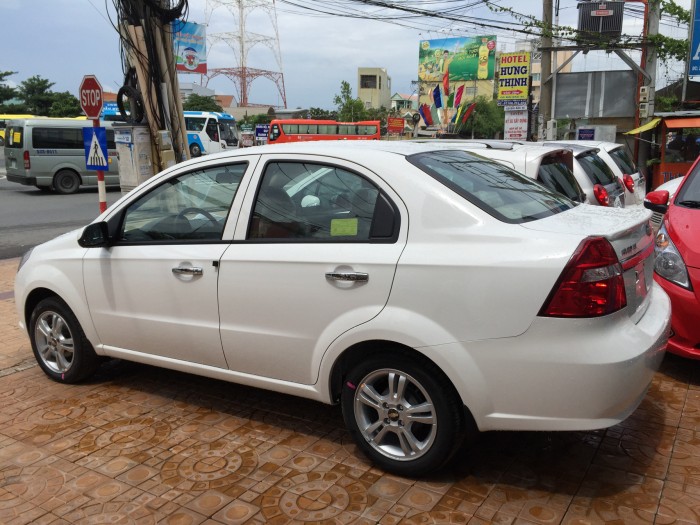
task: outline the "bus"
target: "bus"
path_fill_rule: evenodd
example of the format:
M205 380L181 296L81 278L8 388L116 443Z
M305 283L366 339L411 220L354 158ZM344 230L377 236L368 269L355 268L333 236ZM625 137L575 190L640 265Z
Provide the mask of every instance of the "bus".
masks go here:
M34 115L24 114L0 114L0 147L3 147L6 139L5 136L7 124L8 121L14 119L23 119L34 118Z
M235 118L229 114L220 112L196 111L184 111L184 115L190 153L193 158L204 154L215 153L229 148L238 147L239 143L239 135Z
M380 140L380 121L338 122L330 120L298 119L285 119L283 120L271 120L268 138L268 144L304 141L329 140Z

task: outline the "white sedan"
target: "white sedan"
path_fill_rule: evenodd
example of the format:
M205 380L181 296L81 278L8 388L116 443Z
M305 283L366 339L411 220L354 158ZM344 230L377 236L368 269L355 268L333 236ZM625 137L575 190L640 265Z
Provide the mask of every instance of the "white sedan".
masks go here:
M72 384L91 376L106 355L342 405L345 420L360 449L382 468L401 475L422 475L444 466L469 435L488 430L586 430L616 425L638 407L662 358L669 330L670 302L653 278L653 239L647 209L625 210L578 204L501 165L447 145L387 142L355 143L343 141L254 147L195 159L170 168L130 192L88 226L38 246L23 258L16 278L15 297L21 326L27 330L37 362L51 379Z

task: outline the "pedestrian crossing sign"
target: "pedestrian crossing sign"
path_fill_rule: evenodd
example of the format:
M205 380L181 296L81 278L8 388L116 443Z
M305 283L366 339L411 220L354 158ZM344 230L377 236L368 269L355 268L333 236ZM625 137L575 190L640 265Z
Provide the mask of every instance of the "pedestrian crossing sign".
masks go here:
M86 164L86 168L90 170L108 170L109 166L107 145L106 130L104 127L83 127L83 139L85 151Z

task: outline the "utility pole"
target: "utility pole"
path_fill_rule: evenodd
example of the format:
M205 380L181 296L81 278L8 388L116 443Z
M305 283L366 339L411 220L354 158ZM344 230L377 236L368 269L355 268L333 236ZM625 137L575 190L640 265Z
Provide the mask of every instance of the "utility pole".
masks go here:
M544 49L541 60L541 85L539 107L539 138L555 138L549 136L548 132L550 131L549 121L552 117L551 113L552 95L552 85L551 80L547 81L551 75L552 45L552 22L553 0L543 0L543 26L540 47Z
M647 118L640 119L640 124L645 124L654 116L655 96L655 87L657 64L657 53L655 47L649 46L644 49L643 56L644 60L642 66L644 70L650 77L648 83L649 92ZM660 2L647 2L648 15L644 43L648 42L650 36L658 34L660 18ZM638 142L637 162L639 166L645 167L650 156L652 131L641 133L642 143ZM650 181L647 179L647 188L650 188Z

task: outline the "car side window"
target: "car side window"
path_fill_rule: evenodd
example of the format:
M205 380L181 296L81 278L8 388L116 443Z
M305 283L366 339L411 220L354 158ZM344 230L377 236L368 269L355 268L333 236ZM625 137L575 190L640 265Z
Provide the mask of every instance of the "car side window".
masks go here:
M271 162L265 168L256 197L248 233L248 239L288 239L336 242L367 241L379 238L391 238L398 223L395 208L377 186L360 175L335 166L315 163L285 162Z
M121 242L163 242L204 241L221 240L224 227L230 208L242 178L247 168L247 163L218 166L190 172L168 180L130 205L125 212L121 232Z

